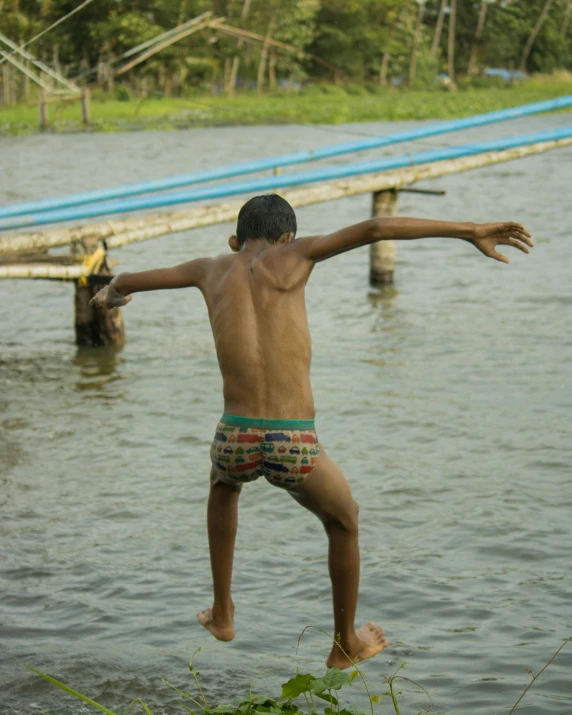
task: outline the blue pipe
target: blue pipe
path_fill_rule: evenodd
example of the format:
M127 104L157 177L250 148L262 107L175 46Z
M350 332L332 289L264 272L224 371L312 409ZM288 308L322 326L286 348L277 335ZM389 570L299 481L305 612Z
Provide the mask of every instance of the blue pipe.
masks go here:
M245 174L351 153L465 129L572 106L572 94L568 96L460 119L453 120L377 137L328 146L314 150L297 152L264 159L154 180L150 180L107 189L91 191L0 208L0 217L16 216L143 194L167 190L204 182L230 178Z
M220 198L238 194L242 194L335 179L444 160L491 151L498 151L541 142L568 138L572 138L572 125L556 130L552 130L453 147L442 148L413 154L409 154L372 161L318 169L311 171L241 181L158 196L140 197L128 200L110 202L42 213L33 215L0 220L0 230L4 230L80 219L172 205L207 199Z

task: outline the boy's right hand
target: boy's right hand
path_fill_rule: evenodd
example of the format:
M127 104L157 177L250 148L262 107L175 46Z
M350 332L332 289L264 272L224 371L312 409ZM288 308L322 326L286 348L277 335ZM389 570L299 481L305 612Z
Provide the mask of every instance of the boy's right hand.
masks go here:
M534 245L530 239L531 234L519 223L511 222L501 222L499 223L476 224L474 230L474 236L471 241L479 251L486 256L505 263L509 263L509 259L495 250L497 245L508 245L518 249L525 253L529 253L527 246L532 248Z
M110 309L124 306L132 300L132 295L126 296L118 292L112 282L100 290L90 301L90 305Z

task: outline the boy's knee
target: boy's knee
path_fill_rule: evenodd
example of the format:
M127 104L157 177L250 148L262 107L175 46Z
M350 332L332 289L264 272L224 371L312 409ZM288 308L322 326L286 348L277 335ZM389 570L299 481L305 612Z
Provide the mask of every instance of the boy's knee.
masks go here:
M340 530L340 529L349 533L357 533L359 528L358 524L359 518L359 505L353 499L346 509L342 512L337 513L327 517L324 520L324 525L327 532L335 529Z

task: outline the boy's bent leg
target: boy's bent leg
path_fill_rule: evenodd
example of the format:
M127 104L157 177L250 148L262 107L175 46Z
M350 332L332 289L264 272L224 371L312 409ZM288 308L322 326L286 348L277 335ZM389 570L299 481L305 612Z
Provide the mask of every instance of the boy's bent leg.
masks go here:
M211 482L207 513L208 534L214 592L213 606L197 614L198 621L219 640L230 641L236 636L233 623L234 607L231 596L231 585L234 550L238 521L238 501L242 485L229 484L218 479L212 469L211 474Z
M358 536L358 508L352 497L350 488L340 468L331 460L320 445L320 456L314 469L304 482L289 490L291 495L303 506L318 516L323 523L329 540L329 570L332 583L335 635L341 646L334 645L327 661L328 667L346 668L352 664L343 651L354 661L362 661L375 655L388 645L383 630L371 622L355 630L355 615L358 596L360 562Z

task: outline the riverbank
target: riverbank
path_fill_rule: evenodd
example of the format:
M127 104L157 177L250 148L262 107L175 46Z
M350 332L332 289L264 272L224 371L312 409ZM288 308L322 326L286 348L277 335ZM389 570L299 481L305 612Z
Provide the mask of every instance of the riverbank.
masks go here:
M149 129L164 130L207 126L281 124L332 124L369 121L441 119L453 118L502 109L572 93L572 75L554 77L534 77L519 85L462 89L456 92L440 90L405 90L390 88L352 86L314 85L296 93L284 92L263 96L247 93L233 97L204 95L182 98L153 97L127 99L123 101L96 93L91 102L91 124L88 131L111 132ZM30 134L38 132L38 107L34 105L16 105L0 108L0 135ZM51 132L68 133L83 131L79 101L49 104L49 124Z

